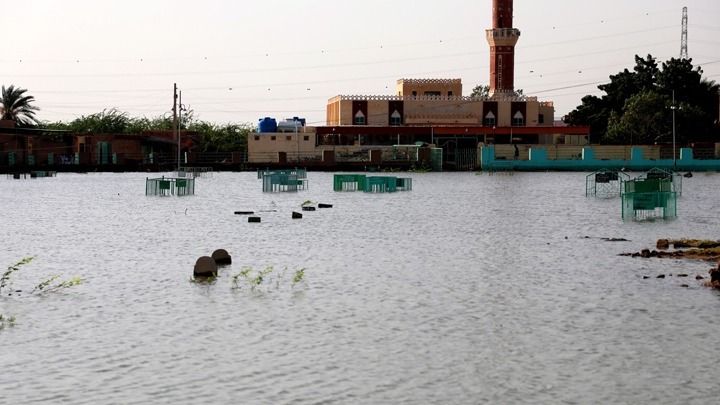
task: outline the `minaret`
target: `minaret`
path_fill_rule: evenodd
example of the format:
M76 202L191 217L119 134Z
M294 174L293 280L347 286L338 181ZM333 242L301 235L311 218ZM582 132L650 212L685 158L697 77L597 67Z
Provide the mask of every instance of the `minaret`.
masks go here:
M490 73L489 94L491 97L498 96L510 96L514 94L514 48L520 36L520 30L512 28L513 22L513 0L493 0L493 28L486 30L486 37L490 47Z

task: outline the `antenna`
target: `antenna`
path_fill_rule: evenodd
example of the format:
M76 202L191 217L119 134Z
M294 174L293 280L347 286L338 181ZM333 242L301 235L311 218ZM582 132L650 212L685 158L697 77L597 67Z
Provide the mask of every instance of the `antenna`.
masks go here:
M688 59L688 18L687 7L683 7L682 22L681 44L680 59Z

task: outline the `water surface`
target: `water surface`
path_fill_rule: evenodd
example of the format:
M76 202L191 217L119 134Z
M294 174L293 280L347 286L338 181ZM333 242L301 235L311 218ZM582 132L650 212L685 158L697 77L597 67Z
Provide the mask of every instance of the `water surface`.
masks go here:
M55 178L16 180L0 178L0 269L31 255L36 259L14 275L13 295L0 297L0 313L17 317L16 325L0 331L0 390L6 403L140 404L155 403L340 404L539 404L707 404L715 397L720 293L701 286L695 275L706 276L711 264L663 259L635 259L618 255L653 247L658 238L720 239L719 174L699 173L684 182L676 220L622 221L620 199L585 198L585 173L520 173L494 176L459 173L396 174L413 178L413 191L384 194L332 191L332 173L310 173L308 190L291 193L264 193L255 173L215 173L214 177L197 179L194 197L145 197L145 173L60 174ZM190 283L195 259L225 248L234 260L212 284ZM83 277L87 283L55 294L30 295L33 286L55 274ZM254 292L245 283L233 290L231 278L245 267L261 270L271 265L275 272ZM308 212L298 221L290 217L306 201L333 204L333 208ZM233 211L258 211L263 222L251 223ZM290 276L305 267L304 281L291 288ZM602 238L625 238L626 242L606 242Z

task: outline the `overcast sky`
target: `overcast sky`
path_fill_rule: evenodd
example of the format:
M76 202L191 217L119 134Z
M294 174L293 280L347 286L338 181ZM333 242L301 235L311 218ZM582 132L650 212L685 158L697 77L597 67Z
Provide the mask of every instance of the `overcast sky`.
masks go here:
M182 91L182 102L199 119L220 124L232 122L257 124L259 117L283 118L297 116L306 118L309 124L324 125L327 100L337 95L393 95L398 78L460 78L463 83L463 96L489 81L489 50L484 31L491 26L491 0L365 0L361 2L330 0L271 0L255 1L221 0L190 1L182 0L35 0L22 2L2 0L4 40L0 58L0 84L22 87L35 97L41 121L67 121L115 107L133 117L153 117L171 113L173 83ZM575 108L585 94L601 95L596 86L609 81L609 75L634 66L634 56L651 54L661 62L680 55L683 6L688 8L688 50L694 64L702 67L708 79L720 82L720 2L713 0L606 0L602 1L518 0L514 1L514 25L522 34L516 48L515 87L544 101L554 101L558 118Z

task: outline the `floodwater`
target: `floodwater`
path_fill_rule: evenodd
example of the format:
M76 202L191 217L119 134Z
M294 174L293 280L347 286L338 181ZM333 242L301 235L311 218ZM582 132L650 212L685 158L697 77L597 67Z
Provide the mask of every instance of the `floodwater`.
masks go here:
M720 239L720 173L698 173L684 181L676 220L622 221L620 198L585 197L585 173L519 173L493 176L470 173L394 173L413 180L413 191L384 194L333 191L333 173L309 173L309 189L292 193L264 193L255 173L222 173L196 179L195 196L175 197L144 196L146 173L60 174L55 178L17 180L0 178L0 271L31 255L35 259L12 275L13 288L2 291L0 313L17 319L0 331L0 391L3 403L146 404L707 404L716 401L720 292L702 286L696 275L706 276L711 263L620 256L654 246L659 238ZM218 249L227 249L234 263L221 268L217 279L209 283L190 282L196 259ZM82 277L86 283L54 293L31 294L32 287L54 275ZM270 266L273 270L255 290L238 274L249 266L251 275ZM293 220L290 214L307 201L334 205ZM251 223L233 211L256 211L263 222ZM292 277L305 268L303 279L293 286ZM603 238L625 238L611 243Z

